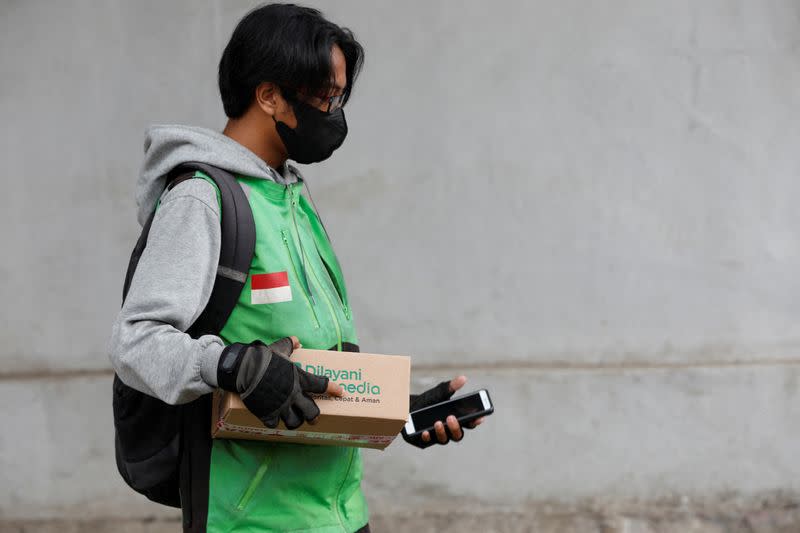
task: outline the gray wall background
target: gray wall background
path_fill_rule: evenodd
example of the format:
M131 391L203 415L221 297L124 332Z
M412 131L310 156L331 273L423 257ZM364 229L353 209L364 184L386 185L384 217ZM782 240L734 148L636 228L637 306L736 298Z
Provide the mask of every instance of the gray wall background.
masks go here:
M353 29L367 50L366 66L347 111L351 135L331 160L304 169L343 264L364 349L412 355L416 390L461 373L492 392L498 412L461 444L420 453L399 441L384 452L366 451L366 486L374 515L444 510L527 509L544 504L579 506L594 502L720 501L800 492L799 281L800 4L795 0L638 1L367 2L313 1L333 20ZM138 233L133 194L147 124L174 121L221 129L225 125L214 77L219 56L237 20L254 4L246 1L48 2L1 0L0 10L0 159L3 163L0 253L0 405L5 406L0 442L0 520L170 516L129 492L114 470L110 402L110 369L105 348L119 300L127 257Z

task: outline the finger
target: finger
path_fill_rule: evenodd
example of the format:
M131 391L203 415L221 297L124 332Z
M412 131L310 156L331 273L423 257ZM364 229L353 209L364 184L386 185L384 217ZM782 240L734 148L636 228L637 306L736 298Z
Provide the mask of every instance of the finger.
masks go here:
M299 410L303 419L309 421L316 419L320 413L320 409L313 400L304 394L302 394L297 396L293 407L297 410Z
M444 444L448 443L448 438L445 429L444 425L441 421L437 421L434 426L434 427L439 443Z
M297 371L300 386L303 392L309 392L318 394L322 394L326 392L329 384L329 378L315 375L298 368Z
M462 388L467 381L466 376L462 375L451 379L449 389L452 394L461 388Z
M286 358L289 358L291 355L296 337L285 337L276 341L269 345L270 350L274 353Z
M463 439L463 431L461 428L460 424L455 416L451 415L447 417L447 425L451 436L451 440L457 442Z
M302 346L297 336L291 336L290 338L292 341L293 349L295 350L301 348Z
M430 442L431 438L429 431L428 432L427 430L422 433L422 437L423 442L427 443Z
M344 391L341 386L332 381L329 381L327 386L326 393L331 396L341 397L344 395Z
M467 424L466 423L466 428L473 429L484 422L485 418L486 417L481 417L477 419L472 421Z
M294 409L293 410L292 405L281 414L281 418L286 426L287 429L292 430L302 425L303 421L302 419Z
M262 423L267 427L272 429L276 428L279 422L279 418L276 414L276 416L266 416L262 418L261 419Z

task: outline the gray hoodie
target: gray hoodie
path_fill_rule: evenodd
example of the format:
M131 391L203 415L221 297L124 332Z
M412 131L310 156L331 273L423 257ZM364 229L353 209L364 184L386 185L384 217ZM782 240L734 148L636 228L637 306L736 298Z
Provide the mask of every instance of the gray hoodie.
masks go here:
M214 187L204 180L186 180L163 194L166 174L181 163L192 161L207 163L243 175L284 183L297 181L291 172L278 172L245 147L218 132L202 128L173 125L158 125L147 129L145 140L145 156L136 191L139 224L144 224L161 196L161 203L152 224L146 247L140 259L127 296L114 324L109 349L111 364L123 382L134 388L171 404L185 403L212 391L217 386L216 373L218 360L224 345L219 337L208 335L194 340L185 332L198 317L208 302L216 275L220 246L219 208Z

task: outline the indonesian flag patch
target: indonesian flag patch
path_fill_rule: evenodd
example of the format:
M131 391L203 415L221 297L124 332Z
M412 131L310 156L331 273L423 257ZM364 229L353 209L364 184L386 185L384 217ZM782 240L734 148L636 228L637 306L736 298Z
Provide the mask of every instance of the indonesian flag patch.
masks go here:
M291 288L289 284L287 271L279 272L251 275L251 304L270 304L274 303L287 302L292 300L292 295Z

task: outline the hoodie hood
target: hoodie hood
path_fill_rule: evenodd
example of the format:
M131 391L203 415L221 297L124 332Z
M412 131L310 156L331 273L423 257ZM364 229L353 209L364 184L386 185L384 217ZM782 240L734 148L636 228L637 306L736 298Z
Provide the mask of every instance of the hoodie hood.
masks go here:
M236 174L265 179L283 184L295 182L296 178L292 172L279 173L247 148L219 132L205 128L176 125L155 125L146 129L144 148L145 153L144 162L138 180L136 189L137 217L140 224L144 224L152 211L165 186L166 174L182 163L193 161L210 164Z

